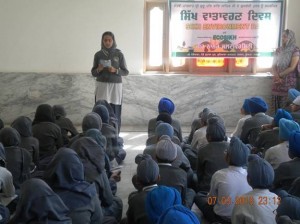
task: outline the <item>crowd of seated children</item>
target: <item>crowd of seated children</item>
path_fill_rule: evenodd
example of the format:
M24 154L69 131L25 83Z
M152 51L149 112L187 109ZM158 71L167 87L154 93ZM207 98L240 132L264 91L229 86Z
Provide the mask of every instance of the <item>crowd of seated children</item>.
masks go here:
M0 214L4 223L18 223L32 220L42 223L83 223L85 219L89 223L147 223L184 223L200 223L203 218L209 223L217 222L224 223L253 223L257 222L272 223L296 223L300 218L299 201L300 175L298 171L300 151L299 146L300 133L299 126L289 112L282 109L278 110L274 118L266 114L268 107L263 98L257 96L244 99L243 108L251 114L238 129L241 130L241 140L233 134L229 144L226 134L225 121L206 106L200 114L200 118L195 119L192 137L189 142L183 140L179 121L171 117L175 109L175 104L168 98L162 97L158 106L159 116L148 121L149 140L143 153L135 158L137 165L137 173L132 181L137 190L129 195L126 217L122 219L123 202L116 194L116 182L120 181L120 172L115 173L111 171L112 163L115 159L120 165L125 157L117 123L103 101L95 104L92 111L82 119L82 132L73 136L69 133L63 142L64 132L55 119L55 109L64 109L62 105L51 106L43 103L37 107L33 123L28 117L22 116L16 118L10 127L0 127L0 141L3 145L3 151L0 146L0 162L2 173L2 192L9 192L1 197ZM268 133L273 140L278 136L287 146L282 150L273 150L276 144L264 149L264 154L255 155L258 151L252 150L253 155L249 156L251 147L255 146L264 133L261 127L265 128L271 125L273 131ZM256 205L229 203L245 197L257 202L259 196L281 199L281 204ZM39 179L30 174L33 162L43 173ZM198 217L191 210L193 203L201 210L202 218ZM104 134L103 126L113 126L110 133L114 140L109 140L110 136ZM25 161L26 169L17 161L23 154ZM187 156L189 149L194 151L194 160ZM115 141L115 147L110 147L108 141ZM65 117L65 113L60 111L58 116ZM198 175L192 182L193 172ZM8 201L8 209L2 203ZM17 207L10 206L13 201ZM286 160L282 159L281 154L285 156ZM14 156L9 155L15 151ZM190 145L194 142L194 148Z

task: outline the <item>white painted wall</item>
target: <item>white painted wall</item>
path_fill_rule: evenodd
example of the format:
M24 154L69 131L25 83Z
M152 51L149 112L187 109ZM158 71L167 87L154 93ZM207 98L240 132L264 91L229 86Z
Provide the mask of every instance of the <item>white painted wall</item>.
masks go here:
M136 74L140 73L142 68L143 50L143 18L144 2L141 0L110 0L108 1L100 0L0 0L0 72L40 72L63 73L89 73L92 65L94 53L100 49L101 34L105 31L110 30L115 34L117 45L123 52L127 60L128 67L131 73Z
M290 29L294 31L296 35L297 41L298 46L300 46L300 30L299 21L300 23L299 17L299 13L300 1L298 0L289 0L287 1L286 20L286 27L284 28Z

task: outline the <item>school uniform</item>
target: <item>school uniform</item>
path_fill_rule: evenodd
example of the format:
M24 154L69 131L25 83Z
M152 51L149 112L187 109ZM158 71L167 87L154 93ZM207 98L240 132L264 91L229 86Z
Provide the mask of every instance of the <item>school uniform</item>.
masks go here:
M70 211L69 215L70 215L73 224L89 223L94 224L101 223L103 220L103 215L99 199L98 199L95 185L89 183L84 180L84 170L83 165L78 155L74 150L66 148L61 148L56 154L53 158L49 165L44 174L44 179L60 197L63 201Z

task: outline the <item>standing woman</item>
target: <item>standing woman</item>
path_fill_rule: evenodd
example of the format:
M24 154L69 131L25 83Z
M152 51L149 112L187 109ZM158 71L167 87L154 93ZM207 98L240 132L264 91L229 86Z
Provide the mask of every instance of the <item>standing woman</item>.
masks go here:
M277 49L274 56L273 67L272 65L273 73L272 96L272 112L275 113L279 108L283 108L287 107L288 99L288 90L291 88L295 88L297 82L296 78L297 74L297 67L299 60L299 49L296 45L295 33L291 30L287 29L282 32L282 46Z
M94 56L94 60L93 65L91 72L94 77L96 77L95 102L99 100L105 100L111 105L118 120L118 125L119 129L118 132L120 131L121 123L122 97L122 76L125 76L129 74L123 53L118 49L116 47L116 43L115 38L113 33L109 31L102 33L101 50L97 52Z

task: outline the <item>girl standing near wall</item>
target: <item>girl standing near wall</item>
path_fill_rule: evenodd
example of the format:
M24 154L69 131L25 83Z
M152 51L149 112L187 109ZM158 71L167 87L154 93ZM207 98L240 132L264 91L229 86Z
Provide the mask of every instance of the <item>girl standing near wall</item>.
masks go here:
M118 127L120 132L121 121L122 99L122 76L125 76L129 74L123 53L118 49L116 47L116 43L114 34L108 31L103 33L101 43L101 50L94 55L94 59L93 66L91 70L92 76L96 77L95 102L99 100L106 100L113 108L114 112L118 119Z

